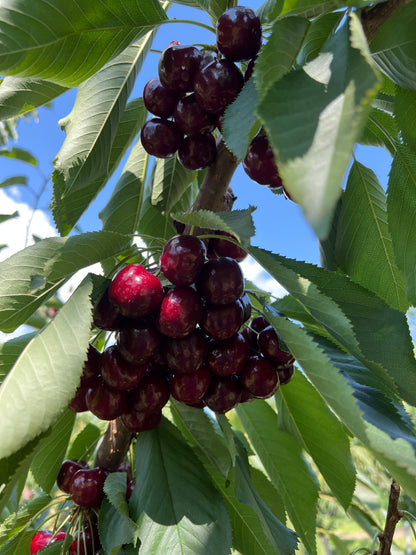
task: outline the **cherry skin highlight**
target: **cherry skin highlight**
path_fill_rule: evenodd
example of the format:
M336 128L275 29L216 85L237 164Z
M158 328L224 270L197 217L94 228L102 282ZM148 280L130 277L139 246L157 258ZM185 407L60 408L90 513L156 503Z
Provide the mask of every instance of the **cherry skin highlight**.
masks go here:
M192 333L203 314L203 304L201 299L197 292L190 287L181 287L177 286L170 290L166 294L161 304L157 320L158 328L163 335L174 338L182 338Z
M73 478L70 494L74 503L82 507L88 508L99 507L104 496L104 483L108 475L108 471L101 467L95 467L91 469L81 469L76 472Z
M158 67L158 74L161 84L168 89L180 93L189 92L193 90L195 76L201 65L202 59L202 54L195 46L187 46L172 44L165 49L159 58Z

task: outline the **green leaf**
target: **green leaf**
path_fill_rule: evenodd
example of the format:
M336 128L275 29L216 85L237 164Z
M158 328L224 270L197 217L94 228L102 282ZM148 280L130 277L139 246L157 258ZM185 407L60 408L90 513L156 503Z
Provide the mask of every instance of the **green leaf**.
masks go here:
M0 188L4 188L15 185L27 185L27 177L25 176L12 176L0 182Z
M11 219L13 219L17 217L19 217L19 212L16 211L12 214L0 214L0 223L2 223Z
M229 6L228 0L174 0L173 3L180 4L199 9L207 12L210 17L211 22L214 24L219 17Z
M409 230L415 229L416 223L416 164L414 158L414 154L404 147L398 145L389 177L387 205L388 211L389 228L393 242L393 248L396 262L404 277L408 299L412 305L416 307L416 245Z
M68 90L68 89L57 84L42 80L23 78L10 76L3 79L0 85L0 120L27 113L38 107L45 105Z
M268 404L262 401L255 401L251 403L241 404L235 409L253 446L272 482L281 494L290 519L309 553L316 553L315 527L316 523L316 505L318 497L318 484L315 476L302 455L300 446L289 434L277 428L277 415Z
M342 275L319 268L312 265L285 258L251 246L246 249L254 258L298 300L305 306L316 320L342 345L374 372L384 381L386 390L398 390L403 399L412 404L416 404L416 361L413 354L413 347L406 318L404 314L387 306L384 302L371 292Z
M236 99L225 111L222 126L222 134L227 147L237 158L240 162L245 157L250 142L258 130L259 126L254 110L258 102L258 95L253 79L249 79ZM246 116L244 118L240 117L242 113Z
M136 537L136 527L134 523L119 512L109 500L105 498L100 507L98 526L100 539L103 549L110 555L116 555L124 552L119 549L125 544L132 543ZM138 553L137 548L134 553Z
M51 297L62 284L79 270L116 254L129 245L129 238L115 233L102 231L83 234L67 238L60 238L56 237L45 239L20 251L0 263L0 273L3 277L0 281L0 329L5 332L12 331L21 324L46 300Z
M290 72L298 54L308 29L309 23L307 19L295 17L289 17L284 19L276 21L273 26L271 34L267 42L262 48L256 60L254 72L254 78L259 96L262 100L269 89L285 75Z
M0 555L20 555L25 554L29 552L30 544L33 537L33 530L31 531L23 531L14 537L2 546L0 548Z
M0 545L8 541L22 530L29 522L39 512L51 501L51 496L44 494L40 494L28 502L15 513L10 514L0 525Z
M20 355L22 351L31 340L36 336L37 332L32 332L11 339L0 345L0 383L1 383Z
M396 121L402 133L404 141L414 152L416 149L416 91L404 89L398 86L396 92L394 99L394 112Z
M272 12L269 14L269 18L274 18L285 15L301 15L304 17L315 17L323 13L330 11L340 6L338 0L277 0ZM349 2L349 4L354 4L354 2ZM345 3L341 5L345 7Z
M260 497L275 516L284 524L286 520L286 515L284 503L282 497L275 487L263 471L253 467L250 467L250 476L254 486Z
M359 143L372 146L380 146L386 148L393 157L395 150L395 144L400 142L400 134L395 119L388 113L378 109L373 109L371 111L362 134L361 135L358 140Z
M54 422L72 397L79 381L88 346L92 312L91 300L92 284L91 278L86 278L48 326L41 331L27 346L6 378L0 389L0 416L4 425L0 431L0 458L7 457L44 431Z
M326 482L345 510L346 510L351 502L355 486L355 470L350 451L349 440L342 426L329 409L319 394L299 370L288 385L280 387L276 396L279 418L286 418L294 428L301 441L301 445L309 452Z
M24 162L34 166L38 166L38 162L36 157L31 153L28 150L17 147L13 147L9 149L0 149L0 156L6 157Z
M130 500L130 511L138 524L141 549L146 553L169 553L173 555L179 553L188 553L208 555L228 555L231 545L231 531L227 513L222 497L214 487L190 448L183 442L176 428L164 419L161 424L154 430L140 434L136 446L136 486Z
M98 71L103 65L122 51L134 40L168 18L157 0L149 0L144 3L130 0L115 4L109 0L101 1L92 12L90 3L86 0L81 0L75 5L59 0L51 4L45 0L40 0L35 4L29 0L12 0L0 8L0 41L3 46L0 58L0 74L27 77L50 81L65 87L74 87ZM31 33L25 32L30 27Z
M318 55L325 43L333 34L341 21L344 12L334 12L319 16L311 21L301 48L297 56L296 61L297 65L304 65L310 61Z
M387 216L387 201L385 193L373 171L355 160L351 167L337 225L337 232L335 248L336 256L339 266L350 278L378 295L391 307L405 312L409 304L407 299L403 276L397 267L394 256L392 242L388 227Z
M80 431L71 444L67 456L68 459L73 460L87 460L93 453L102 434L101 429L91 423L87 423L87 425Z
M65 456L70 439L75 420L75 413L68 409L61 414L54 424L50 434L42 442L36 453L31 466L31 471L38 485L42 488L45 493L49 493L55 484L57 476Z
M169 214L174 206L175 206L194 179L195 172L187 169L182 166L175 155L168 158L155 160L154 170L150 179L152 190L152 195L151 202L161 213Z
M416 21L416 8L415 3L411 2L404 5L394 13L380 26L373 39L370 46L373 59L379 68L395 83L405 89L416 90L416 56L415 52L416 38L412 30Z
M108 160L119 123L141 66L153 40L154 33L150 32L141 40L132 44L120 54L105 65L95 74L79 86L75 105L70 114L59 122L67 137L54 162L55 169L53 173L55 206L54 216L60 232L69 233L71 222L59 221L59 206L65 206L65 195L82 195L85 188L90 195L90 183L102 184L108 172ZM143 120L146 112L143 107Z
M336 203L340 195L343 178L349 162L352 149L360 135L370 109L372 99L378 90L379 82L369 54L365 38L357 16L353 12L348 22L327 43L319 55L301 70L288 73L269 88L258 107L258 113L273 147L284 184L294 201L301 206L307 219L315 230L319 238L324 238L328 233Z
M97 194L105 185L118 166L134 139L140 129L142 120L146 112L141 98L137 98L132 100L127 104L117 128L116 134L113 142L111 148L108 161L108 169L104 175L89 182L82 190L82 195L77 191L70 192L65 195L64 201L61 201L55 197L53 200L52 209L55 215L55 219L60 221L65 229L70 229L77 221Z

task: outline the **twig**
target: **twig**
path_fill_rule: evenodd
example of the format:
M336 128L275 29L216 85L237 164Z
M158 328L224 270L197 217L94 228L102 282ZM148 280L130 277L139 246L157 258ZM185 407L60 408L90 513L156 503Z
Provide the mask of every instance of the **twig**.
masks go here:
M374 555L390 555L391 551L391 547L396 526L399 521L403 516L403 512L398 509L398 504L400 493L400 485L394 480L392 480L390 491L388 507L385 525L383 532L378 537L380 544L378 551L374 551Z
M110 422L108 425L101 444L97 452L95 460L95 465L104 467L111 471L116 471L120 465L124 460L130 445L133 435L124 425L120 418Z

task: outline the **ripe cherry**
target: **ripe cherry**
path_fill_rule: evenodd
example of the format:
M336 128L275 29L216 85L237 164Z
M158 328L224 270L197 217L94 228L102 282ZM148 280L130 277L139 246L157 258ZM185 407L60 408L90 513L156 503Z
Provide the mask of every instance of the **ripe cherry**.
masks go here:
M210 165L215 159L217 151L216 148L216 140L212 133L206 132L188 136L183 139L179 146L177 156L181 165L190 170L196 170L204 168Z
M235 301L243 294L244 288L244 278L240 266L234 259L227 257L220 257L222 258L208 260L204 265L197 280L196 285L197 289L200 294L208 303L218 305L223 305L231 303Z
M174 373L191 373L195 372L202 366L206 359L208 346L205 334L197 327L194 332L188 336L182 339L172 339L168 338L164 341L162 350L168 366Z
M225 376L239 373L245 365L249 356L249 346L242 334L238 333L223 341L214 341L210 342L208 351L207 366L212 373L221 376Z
M122 316L118 308L110 301L107 289L97 303L94 309L93 320L94 325L99 328L105 330L111 331L115 331L121 326Z
M205 111L216 114L223 112L224 109L235 100L242 88L244 83L244 78L241 72L235 64L229 60L225 59L219 59L212 62L206 66L197 73L195 78L194 89L195 95L197 100Z
M163 335L174 338L182 338L192 333L203 314L203 306L201 298L195 290L190 287L181 287L177 286L167 292L162 301L159 311L157 322L159 330Z
M143 90L143 101L145 106L149 112L161 118L169 118L173 113L178 99L178 95L165 87L161 84L159 78L154 78L147 82Z
M162 409L169 399L169 388L166 380L160 373L152 372L145 376L139 385L129 393L129 410L136 412L146 412L148 413L155 412Z
M73 502L82 507L88 508L99 507L104 496L104 483L108 475L108 471L104 468L100 467L96 467L89 469L80 469L75 473L72 482L70 492Z
M215 253L217 257L228 257L232 258L238 262L240 262L247 257L247 252L241 247L225 239L219 238L212 238L210 241L210 245ZM218 230L214 232L219 235L227 236L233 238L233 236L225 231Z
M263 316L259 315L251 320L250 324L250 328L255 332L259 333L265 328L269 326L270 326L270 324Z
M90 525L85 526L81 531L79 535L72 543L70 547L69 553L72 555L95 555L101 546L97 527L94 523L92 530Z
M154 275L149 272L140 264L129 264L117 273L112 282L109 288L109 299L120 311L125 316L129 318L139 318L149 314L160 304L163 296L163 288L159 279Z
M120 416L127 408L127 395L125 391L118 390L107 385L102 379L97 381L89 387L85 397L87 408L96 416L102 420L112 420Z
M260 332L257 339L260 352L266 357L276 363L283 365L292 364L294 361L294 357L289 353L280 348L279 339L277 334L273 327L269 325Z
M243 167L248 176L254 181L262 185L268 185L273 188L277 188L282 186L282 182L274 156L273 152L266 135L259 134L251 141L246 155L243 161Z
M46 530L38 530L34 535L31 541L30 546L30 554L33 555L37 554L43 548L50 544L60 540L64 540L66 536L65 532L58 532L54 537L52 531Z
M128 362L121 354L117 345L110 345L103 353L102 357L101 372L104 382L111 387L120 390L129 390L137 387L146 374L146 364L133 364Z
M201 270L205 260L206 254L206 248L203 242L197 237L190 235L178 235L169 239L164 246L160 260L160 269L164 276L172 283L179 286L188 286L195 282Z
M204 366L192 374L175 374L169 383L170 392L175 399L186 404L194 404L199 402L204 396L210 384L211 375L208 369Z
M236 6L228 9L218 18L216 27L217 45L219 51L227 58L234 61L242 61L255 57L261 47L262 37L262 29L260 19L252 9L244 6Z
M160 158L167 158L176 152L182 139L182 134L174 122L169 120L157 118L156 117L144 123L141 129L141 142L144 149L150 155Z
M66 493L70 493L71 486L74 475L78 470L89 467L84 461L64 460L62 464L56 480L58 488Z
M154 412L141 412L130 410L122 415L121 419L125 427L130 431L134 433L137 433L154 429L158 426L161 420L162 416L162 410L157 410Z
M268 360L260 356L251 356L248 360L244 368L239 375L242 387L256 398L267 398L274 394L274 392L279 388L279 378L276 370L273 364Z
M243 309L241 303L237 301L224 305L207 305L202 319L200 325L203 331L211 338L219 341L227 339L231 337L238 332L243 322Z
M279 382L281 386L288 384L290 382L294 375L295 370L293 364L288 364L290 365L277 366L277 372L279 376Z
M226 377L213 376L207 392L204 397L205 404L213 411L217 413L224 413L232 409L240 402L242 389L237 376L224 376Z
M133 320L122 327L117 336L117 344L123 357L132 364L141 364L149 361L151 357L155 354L160 344L162 337L160 333L155 327L150 320L143 319Z
M174 119L176 124L182 133L186 135L192 135L207 131L211 131L215 128L216 120L215 116L205 111L197 101L194 93L191 94L180 99L177 103L174 112Z
M176 92L182 92L192 91L194 84L195 73L200 69L202 58L202 54L195 46L186 46L173 44L167 47L160 56L158 64L158 74L160 81L164 87Z

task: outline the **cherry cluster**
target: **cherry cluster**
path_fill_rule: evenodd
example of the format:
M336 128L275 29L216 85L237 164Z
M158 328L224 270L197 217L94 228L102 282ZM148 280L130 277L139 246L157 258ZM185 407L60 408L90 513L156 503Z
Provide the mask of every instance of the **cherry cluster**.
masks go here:
M116 332L116 341L101 353L90 345L79 387L69 406L77 412L88 410L101 419L109 421L120 416L128 431L139 432L156 427L161 419L162 409L171 396L178 401L200 408L206 406L216 413L225 413L244 400L270 397L281 383L286 383L289 375L293 370L293 356L281 348L277 334L264 318L255 317L247 328L251 315L251 303L244 289L244 278L238 261L247 255L242 248L221 237L211 241L207 252L206 246L199 238L189 235L178 235L171 238L164 246L159 263L162 282L158 276L136 263L127 265L118 272L95 308L94 323L99 328Z

